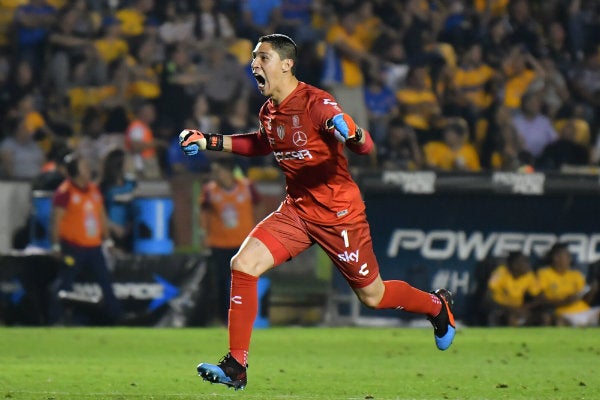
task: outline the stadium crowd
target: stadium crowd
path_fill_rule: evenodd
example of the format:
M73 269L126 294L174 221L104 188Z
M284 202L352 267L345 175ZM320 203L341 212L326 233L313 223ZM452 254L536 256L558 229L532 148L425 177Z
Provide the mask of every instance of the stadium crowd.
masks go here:
M184 128L228 134L257 130L256 114L264 99L256 89L250 67L253 45L261 35L276 32L288 34L299 46L298 79L331 92L349 115L370 131L377 147L372 157L350 158L353 165L391 170L482 171L559 171L575 167L598 168L600 153L600 2L593 0L99 0L0 0L0 180L31 180L37 188L54 190L62 180L60 161L73 150L86 160L108 203L136 187L127 172L135 172L137 179L167 178L187 173L209 173L212 160L204 153L188 158L179 150L178 133ZM520 267L518 254L487 285L491 270L482 286L496 309L487 323L523 324L527 317L523 304L544 289L538 286L518 300L516 310L500 302L503 292L493 282L510 282L531 271L510 273ZM273 158L236 159L244 171L272 171Z
M93 171L99 175L103 157L117 145L126 149L129 162L142 178L154 178L186 171L208 171L209 161L201 158L185 159L177 147L177 133L184 127L232 133L256 129L255 113L262 102L249 71L253 44L260 35L276 31L291 35L300 46L299 79L329 90L349 113L372 132L379 151L367 162L368 166L395 169L478 170L559 170L566 166L596 166L600 157L600 146L596 139L600 124L600 4L591 0L374 0L364 1L342 0L222 0L0 0L0 121L2 178L29 179L53 167L57 154L77 148L89 158ZM271 159L258 160L258 164L269 165Z

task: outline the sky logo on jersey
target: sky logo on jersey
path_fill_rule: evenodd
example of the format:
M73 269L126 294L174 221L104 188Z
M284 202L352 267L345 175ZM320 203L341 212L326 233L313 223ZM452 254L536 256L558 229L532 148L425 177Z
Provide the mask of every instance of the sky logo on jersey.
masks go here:
M274 156L278 163L279 162L290 160L297 160L312 159L313 157L309 150L304 149L296 151L274 152Z
M352 252L344 251L346 252L337 255L339 260L343 261L344 262L358 262L359 258L359 250L357 249L356 251Z

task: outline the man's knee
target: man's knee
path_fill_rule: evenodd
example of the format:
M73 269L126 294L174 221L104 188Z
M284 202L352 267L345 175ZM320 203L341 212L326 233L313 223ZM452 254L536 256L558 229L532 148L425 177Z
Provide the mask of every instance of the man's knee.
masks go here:
M230 266L231 270L237 270L242 272L249 273L250 266L249 262L245 260L243 256L238 252L231 258L230 262Z
M264 272L258 262L257 262L249 257L244 257L243 254L237 253L231 260L230 267L231 265L231 270L236 270L251 275L256 276L260 276Z
M378 277L377 279L367 286L359 289L355 289L356 294L361 302L367 307L374 309L378 307L384 295L385 287L382 280Z
M381 296L375 295L363 295L359 294L358 296L360 301L367 307L375 310L381 301Z
M255 276L259 276L273 267L273 258L266 247L263 248L259 247L245 247L232 257L230 265L232 270L236 270L242 272Z

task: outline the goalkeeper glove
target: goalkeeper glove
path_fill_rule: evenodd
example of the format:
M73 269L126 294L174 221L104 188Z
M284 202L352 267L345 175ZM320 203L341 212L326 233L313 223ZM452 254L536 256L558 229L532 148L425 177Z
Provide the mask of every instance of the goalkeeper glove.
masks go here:
M223 148L223 136L219 134L205 134L200 131L191 129L184 129L179 135L179 143L184 153L189 156L196 155L201 150L208 150L221 151Z
M349 115L344 113L340 113L331 118L332 119L327 120L326 125L327 129L334 129L334 135L339 142L344 143L348 140L359 142L362 137L362 132L361 128L357 126L353 120Z

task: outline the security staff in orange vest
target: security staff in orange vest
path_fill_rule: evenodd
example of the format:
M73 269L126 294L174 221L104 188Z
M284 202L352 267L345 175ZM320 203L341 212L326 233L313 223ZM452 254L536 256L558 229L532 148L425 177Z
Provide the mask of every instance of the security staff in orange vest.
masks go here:
M133 103L133 107L135 111L135 118L128 125L125 132L125 146L134 168L139 178L152 179L156 179L161 178L162 174L156 148L168 146L165 142L154 136L151 126L156 118L156 110L154 105L151 101L136 99Z
M91 171L86 161L71 152L63 160L67 174L67 178L54 193L51 227L52 248L54 255L65 261L63 267L59 272L56 283L57 295L62 291L68 293L72 291L74 280L86 267L92 272L101 289L102 295L101 302L104 313L102 322L109 323L115 323L121 316L122 310L112 288L112 283L103 249L103 243L107 246L111 246L108 229L108 219L104 208L102 195L96 184L91 181ZM50 321L54 323L61 323L62 311L58 301L50 311Z
M210 287L214 289L211 304L217 304L216 309L205 310L209 315L205 317L211 322L226 324L229 305L229 285L230 271L227 267L243 241L255 225L255 212L254 207L261 200L253 184L246 178L236 176L234 172L235 166L234 159L227 157L211 163L212 179L204 185L200 202L201 207L200 218L200 224L204 234L204 244L209 253L208 264L211 283Z

